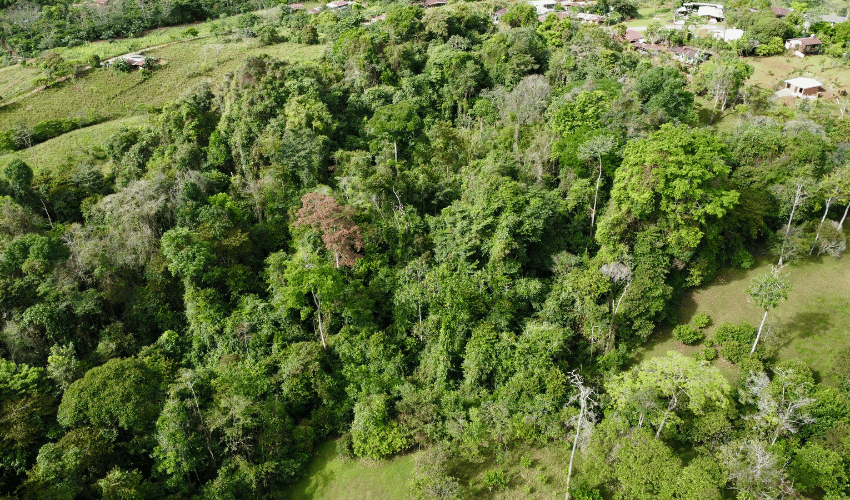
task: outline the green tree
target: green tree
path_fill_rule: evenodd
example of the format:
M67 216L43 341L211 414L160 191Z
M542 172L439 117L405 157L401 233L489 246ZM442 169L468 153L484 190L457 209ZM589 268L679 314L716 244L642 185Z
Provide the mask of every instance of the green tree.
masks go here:
M662 231L664 242L673 254L685 256L699 245L710 225L724 216L737 202L739 193L724 186L730 168L724 160L725 154L723 144L713 136L705 132L692 130L683 125L675 126L667 124L648 138L631 142L626 148L622 165L616 172L608 209L599 222L596 238L604 246L614 249L628 240L636 227L653 225ZM611 251L615 255L623 252Z
M788 282L787 274L782 273L780 268L772 265L770 272L766 274L755 277L748 288L745 291L753 303L759 308L764 310L764 314L751 350L750 355L754 352L763 329L769 310L776 308L782 300L787 299L787 295L791 288Z
M715 407L724 408L728 403L729 383L715 368L675 352L668 352L666 357L647 360L626 373L613 377L607 385L615 409L628 415L634 415L634 400L648 394L657 399L660 404L652 415L648 415L649 421L658 426L655 439L659 437L668 420L677 421L676 413L680 410L686 408L694 414L700 415L710 408ZM643 418L642 414L637 416L640 422Z

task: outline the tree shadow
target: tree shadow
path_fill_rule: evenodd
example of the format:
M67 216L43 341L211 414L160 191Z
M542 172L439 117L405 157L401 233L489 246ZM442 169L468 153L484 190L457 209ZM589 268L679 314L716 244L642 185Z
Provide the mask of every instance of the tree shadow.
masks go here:
M327 485L332 484L336 477L336 472L330 465L337 453L335 440L329 440L318 447L316 454L312 459L308 467L308 470L303 479L294 485L288 493L295 498L315 498L317 492L325 488Z
M801 312L796 314L788 321L783 324L782 332L789 342L795 338L805 339L826 331L830 330L833 326L832 315L822 312Z

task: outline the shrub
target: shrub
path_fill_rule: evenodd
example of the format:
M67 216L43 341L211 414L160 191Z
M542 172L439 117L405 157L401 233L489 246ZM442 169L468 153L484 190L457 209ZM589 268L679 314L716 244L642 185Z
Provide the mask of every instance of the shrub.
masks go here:
M693 318L691 322L693 326L700 329L705 328L711 324L711 320L709 316L705 313L700 313Z
M715 342L720 345L720 354L725 358L734 363L740 363L743 359L748 357L752 344L755 339L756 330L753 326L745 322L736 325L728 323L723 323L717 327L714 337Z
M301 44L312 45L318 44L318 33L315 26L308 24L302 28L301 35Z
M484 486L490 491L504 489L507 485L508 481L505 472L501 469L498 469L486 472L483 482Z
M526 455L523 455L520 459L520 463L523 467L527 468L531 467L532 463L532 462L531 458Z
M679 325L674 328L673 332L676 339L686 344L693 344L705 338L702 332L690 325Z
M702 350L702 358L707 361L711 361L717 358L717 354L716 350L712 347L707 347Z

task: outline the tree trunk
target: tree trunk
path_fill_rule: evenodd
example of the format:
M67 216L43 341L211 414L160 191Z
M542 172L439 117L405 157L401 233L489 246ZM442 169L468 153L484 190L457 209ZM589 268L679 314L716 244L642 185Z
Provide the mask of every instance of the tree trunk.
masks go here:
M762 320L760 324L756 339L755 340L750 353L751 354L753 353L757 345L759 339L762 332L762 329L766 319L768 312L766 309Z
M843 229L843 224L848 214L848 210L850 210L850 203L848 203L847 207L846 205L845 211L841 220L839 224L839 230Z
M619 309L622 300L629 287L630 282L625 286L623 291L617 302L615 307L612 313L611 324L609 331L609 336L608 343L606 343L606 353L611 351L609 350L608 345L613 346L614 335L615 331L615 323L616 315Z
M661 432L666 421L666 419L669 414L670 410L666 410L664 415L656 433L655 438L656 441L659 437Z
M779 259L777 267L781 268L783 264L784 250L786 245L788 234L789 234L795 211L800 199L801 194L803 185L802 184L798 184L788 223L781 248L780 253Z
M574 458L575 452L577 447L577 443L580 435L580 429L583 418L583 409L580 413L576 427L576 432L572 448L570 460L568 470L566 500L570 500L570 492L569 490L571 478L571 474Z
M317 295L315 291L311 291L314 303L316 306L318 321L319 331L322 344L324 349L326 349L325 334L324 336L323 321L321 307L321 300Z
M397 141L395 141L393 142L394 152L394 159L397 164L398 159L397 156Z
M810 257L816 245L819 238L819 232L820 228L824 222L833 199L832 197L828 197L826 203L825 210L817 230L815 240L808 254Z
M592 210L591 215L591 229L595 226L595 217L597 209L598 191L601 180L602 170L601 156L602 155L598 156L599 162L599 171L596 183L595 190L594 201Z

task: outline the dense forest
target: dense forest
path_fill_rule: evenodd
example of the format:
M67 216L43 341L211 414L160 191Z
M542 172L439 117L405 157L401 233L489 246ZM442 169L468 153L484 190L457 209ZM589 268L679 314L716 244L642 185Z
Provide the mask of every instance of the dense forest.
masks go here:
M752 300L766 312L782 305L787 264L810 254L840 256L846 246L842 226L850 198L850 121L825 102L807 103L796 112L769 102L770 93L744 83L752 70L731 46L697 69L639 55L610 31L551 16L541 23L519 6L498 26L483 5L460 3L429 10L405 4L389 4L385 21L364 25L361 13L283 14L280 23L329 45L319 63L286 63L267 57L250 57L229 77L190 89L141 128L124 128L107 142L110 174L84 163L65 175L41 175L19 158L2 167L0 210L0 494L19 499L287 498L286 488L303 475L317 445L333 437L344 456L382 459L417 448L427 450L417 465L414 498L461 498L466 488L452 474L453 464L508 454L515 443L569 442L574 455L563 457L573 499L848 498L850 466L850 352L836 352L831 386L797 360L779 360L756 324L719 324L715 343L695 358L675 353L635 363L630 355L661 325L677 325L677 302L686 290L708 283L723 266L750 267L761 254L781 265L751 285ZM695 93L720 106L747 106L737 129L720 133L700 121ZM697 341L710 318L698 317L674 331L685 342ZM737 366L741 375L733 385L710 363L717 355Z

